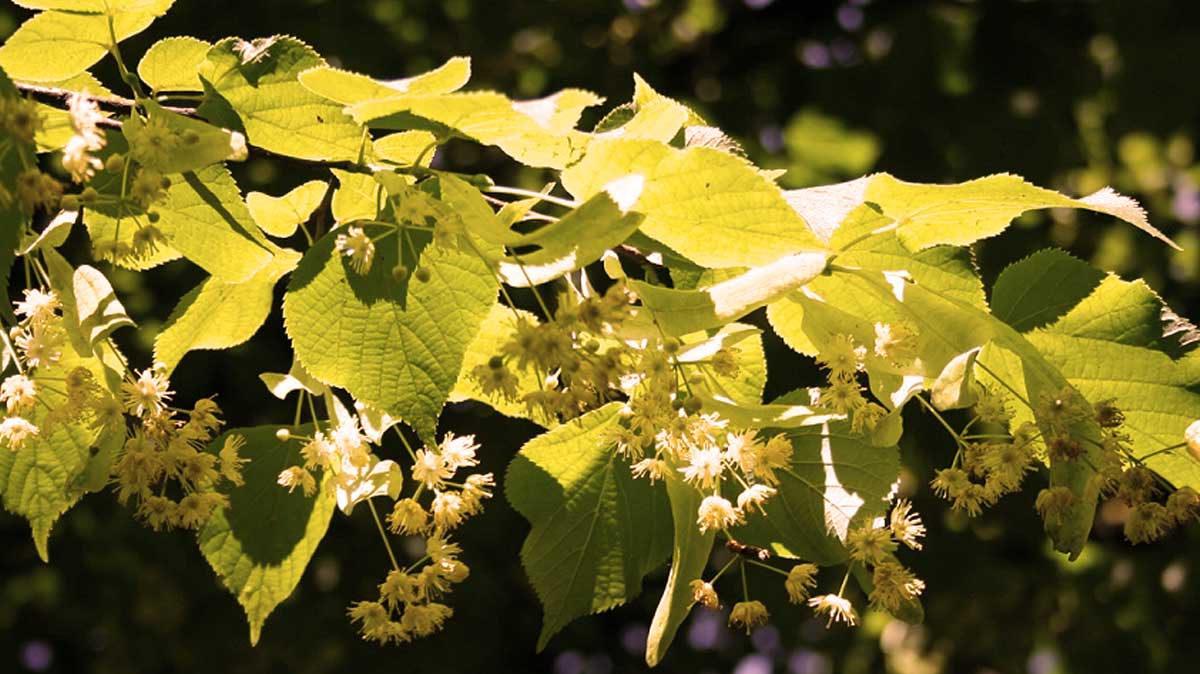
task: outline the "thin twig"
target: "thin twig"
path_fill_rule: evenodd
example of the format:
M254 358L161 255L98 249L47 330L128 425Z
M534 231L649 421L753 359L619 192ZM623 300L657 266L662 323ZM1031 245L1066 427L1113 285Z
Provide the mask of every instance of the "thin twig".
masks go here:
M54 101L65 100L72 96L81 94L86 98L96 103L102 108L117 111L129 111L137 105L135 100L115 95L109 96L103 96L67 89L28 83L16 82L15 86L20 90L32 94L35 99ZM187 116L196 116L197 112L196 108L192 108L169 106L161 106L165 109L175 113Z
M281 154L257 145L248 144L248 148L255 154L272 159L317 168L334 168L357 173L372 173L372 168L350 161L313 160ZM18 89L32 94L33 98L46 101L65 101L68 97L82 93L72 90L26 83L15 83ZM85 98L94 101L103 109L116 112L131 112L138 103L132 99L116 96L99 96L91 94L83 94ZM165 110L185 116L198 118L197 108L162 106ZM103 118L98 121L98 126L119 130L123 128L123 123L120 119Z

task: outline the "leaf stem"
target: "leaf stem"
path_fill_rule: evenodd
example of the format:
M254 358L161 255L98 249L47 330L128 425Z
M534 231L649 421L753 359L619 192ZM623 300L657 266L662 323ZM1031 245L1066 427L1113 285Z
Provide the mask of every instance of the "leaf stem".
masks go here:
M746 558L744 562L772 571L785 577L789 575L788 572L784 571L773 566L753 559Z
M400 565L398 563L380 518L374 505L372 499L368 498L366 501L378 530L382 539L393 568L398 572L402 572Z
M581 202L555 197L545 193L532 191L523 189L499 185L494 185L483 189L483 191L502 194L507 194L529 198L537 199L567 208L572 209L577 208Z
M944 418L931 404L919 394L913 397L920 402L928 411L930 411L941 424L952 436L960 447L965 447L967 444L962 437Z

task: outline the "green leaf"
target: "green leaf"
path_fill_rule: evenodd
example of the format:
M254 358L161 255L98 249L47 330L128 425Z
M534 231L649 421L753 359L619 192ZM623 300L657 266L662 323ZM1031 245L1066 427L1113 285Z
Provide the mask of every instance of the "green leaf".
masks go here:
M653 286L641 281L631 280L630 284L642 301L643 305L667 334L680 335L721 326L808 284L825 270L827 257L825 253L812 252L790 255L703 290L679 290Z
M195 172L174 177L165 201L154 206L161 216L157 226L167 238L170 245L207 272L228 282L246 281L273 259L272 247L255 225L242 199L240 191L228 170L223 165L213 165Z
M888 226L889 220L870 205L847 206L843 204L839 209L846 214L834 225L831 221L821 226L828 232L831 246L839 250L835 259L837 265L881 272L902 270L919 284L983 310L987 308L982 286L969 253L966 249L947 246L938 246L917 252L906 249L893 232L878 232L879 228ZM857 316L871 319L856 322L857 327L841 324L827 332L853 334L862 330L873 340L871 325L876 321L887 322L893 311L871 291L862 288L843 275L822 275L807 285L807 294L792 293L768 306L767 317L772 327L792 350L809 355L816 355L818 349L813 336L806 333L805 308L819 297L829 307L853 308ZM819 320L808 322L809 327L827 320L832 316L827 311ZM809 210L805 210L806 216L812 213L814 200L808 198ZM811 217L809 222L826 222Z
M1165 337L1162 318L1165 307L1161 299L1142 279L1126 282L1110 273L1093 289L1091 293L1054 322L1052 329L1054 333L1082 337L1091 337L1133 346L1156 347L1163 343Z
M569 88L542 99L530 101L513 101L499 93L491 92L454 93L441 95L409 95L364 101L348 106L349 112L358 122L381 128L413 128L417 118L434 122L432 129L436 132L447 129L486 145L495 145L514 159L529 166L561 169L577 154L586 138L574 128L584 109L599 104L603 99L589 92Z
M653 105L665 103L672 104L683 107L687 112L686 126L704 126L708 123L692 110L673 99L662 95L654 89L639 75L635 72L634 77L635 88L632 103L637 110L642 110Z
M537 650L543 650L550 638L576 617L613 608L640 594L642 578L661 563L668 553L667 503L663 493L646 481L633 479L628 466L603 439L604 432L616 424L621 403L612 403L528 441L511 463L503 487L512 506L533 524L521 551L522 562L544 608L544 619Z
M139 164L166 174L181 173L192 171L227 160L243 161L247 155L245 139L240 133L218 128L200 120L190 118L167 110L156 102L147 100L141 103L149 117L145 122L136 113L124 122L123 131L130 146L130 154ZM178 145L164 147L161 128L174 132Z
M243 128L251 144L282 155L320 161L358 161L365 137L362 129L344 114L341 107L309 91L297 79L300 73L310 68L325 66L325 61L315 51L297 39L283 35L248 42L235 38L227 38L214 45L198 71L209 92L199 110L202 116L226 128Z
M947 364L934 382L930 389L932 405L938 410L959 409L969 407L975 404L977 397L974 391L974 372L975 362L980 350L975 348L957 356Z
M612 134L621 138L651 140L665 143L670 142L679 132L689 115L687 108L666 98L659 98L640 106L630 119L619 127L619 133Z
M685 338L683 347L675 357L679 363L699 363L705 366L695 370L704 374L703 386L717 394L736 402L748 404L760 404L767 377L766 361L762 341L761 330L747 324L731 323L721 328L711 339L706 333L697 334L695 339ZM716 373L706 362L722 347L732 351L739 372L732 377Z
M185 36L163 38L152 45L143 56L137 67L138 76L154 91L203 91L203 85L197 72L200 65L206 60L208 52L212 45L204 40Z
M67 79L86 70L106 55L111 42L108 15L71 12L44 11L25 21L0 47L0 66L12 79L36 82L53 82ZM172 5L175 0L148 0L144 2L124 2L113 9L112 28L118 42L143 31ZM60 4L56 3L29 3L34 4Z
M592 141L583 159L561 173L563 186L578 199L586 199L605 189L611 182L636 173L646 181L639 199L628 207L646 215L641 231L704 267L756 266L772 262L790 253L824 248L796 211L788 205L778 187L758 173L755 167L741 158L703 146L680 150L656 141L609 139Z
M368 76L329 67L316 67L301 73L298 79L307 89L315 94L345 105L371 100L391 98L407 95L424 95L452 93L466 84L471 75L470 57L454 57L434 70L404 79L389 81L378 81Z
M437 141L436 137L428 131L403 131L378 138L373 143L376 156L381 160L402 166L416 166L419 158L421 166L429 166L433 159L434 155L433 147Z
M160 16L170 8L175 0L12 0L14 4L28 9L43 10L63 10L73 12L96 13L104 14L109 13L118 13L131 11L148 12Z
M320 205L328 186L326 182L313 179L276 198L260 192L249 192L246 197L246 204L253 219L258 226L269 235L282 238L292 236L300 225L306 222L312 214Z
M290 279L284 302L285 325L299 359L317 380L346 389L358 400L409 422L426 438L432 436L437 417L456 381L465 353L495 301L497 286L494 275L478 257L429 245L422 255L422 267L431 273L428 282L395 280L390 270L401 261L393 241L379 246L371 272L360 277L334 249L337 229L313 244Z
M107 278L98 270L85 264L75 269L73 277L74 302L80 327L92 346L106 338L115 330L121 327L136 327L135 323L130 319Z
M449 397L449 402L458 402L471 399L486 403L498 412L510 417L525 418L544 427L550 427L557 422L548 417L538 408L531 410L518 400L512 401L486 394L469 375L477 366L486 365L491 358L499 353L499 348L516 334L517 314L534 323L538 321L534 314L497 303L492 306L480 329L466 349L458 377ZM525 392L540 390L541 381L532 370L514 369L513 373L518 379L518 391Z
M59 248L69 236L72 228L79 215L78 211L59 211L40 232L28 232L23 238L17 253L21 255L27 255L35 251L47 248Z
M274 608L292 593L319 543L325 534L335 507L332 491L320 487L314 496L307 497L300 491L290 492L276 483L277 475L288 466L304 463L299 451L303 443L294 436L312 433L311 426L293 428L293 439L282 443L276 436L278 425L231 430L213 441L209 451L218 451L227 436L234 433L244 436L247 442L241 454L250 460L243 470L244 485L229 492L229 507L215 512L199 534L198 541L202 554L245 611L250 627L250 644L257 644L263 624Z
M842 421L791 429L786 432L793 444L794 452L790 467L776 474L780 480L777 494L765 503L765 515L748 517L747 524L734 529L733 536L741 542L763 547L783 556L809 560L821 565L840 564L848 558L844 543L849 529L883 514L887 509L892 488L900 473L899 452L895 446L877 448L865 438L849 433L849 423Z
M689 613L694 603L690 583L700 578L707 564L715 539L715 529L701 534L697 524L697 514L702 495L695 489L678 479L665 481L670 507L673 531L672 556L668 579L648 632L645 660L652 668L662 661L679 628Z
M167 239L167 245L161 245L153 252L141 258L121 258L121 265L137 269L145 269L184 256L211 274L229 283L247 280L273 259L272 245L255 225L232 176L223 165L212 165L198 171L170 176L171 184L164 199L150 208L161 216L155 225ZM99 205L84 210L84 220L94 243L117 240L130 244L136 231L147 224L145 216L126 207L123 212L114 206Z
M273 289L279 279L296 267L300 255L288 249L280 249L271 262L249 279L239 283L229 283L210 277L182 297L164 324L154 343L155 362L164 363L170 372L188 351L202 349L224 349L239 345L249 340L266 320L272 307Z
M1106 188L1081 199L1073 199L1054 191L1037 187L1014 175L999 174L953 185L934 185L903 182L887 174L876 174L865 188L864 199L877 205L886 216L894 221L899 238L908 248L916 250L939 244L963 245L1001 233L1015 217L1028 210L1059 207L1088 209L1120 218L1177 249L1176 244L1147 222L1145 213L1135 201Z
M617 194L615 190L597 194L553 223L547 225L527 235L514 237L509 246L524 248L536 245L537 250L516 255L512 253L500 262L499 272L504 283L515 288L542 285L596 261L608 250L624 241L637 228L643 219L641 214L627 211L614 199L614 195L624 200L629 194Z
M1158 340L1148 340L1162 303L1141 281L1127 282L1110 275L1086 298L1050 326L1028 333L1027 337L1091 403L1112 398L1126 417L1121 431L1129 435L1134 456L1144 456L1183 442L1185 428L1200 416L1200 394L1196 393L1200 378L1200 363L1194 358L1173 359L1165 353L1149 347ZM1187 486L1200 489L1200 465L1183 452L1172 451L1153 454L1146 464L1178 487Z
M331 208L335 221L339 224L364 219L376 219L383 204L382 187L370 174L351 172L338 169L331 169L338 182L338 188L332 197Z
M28 419L39 428L39 434L28 439L23 447L14 451L5 446L0 450L0 493L5 510L28 518L39 557L44 561L49 561L48 538L53 526L60 516L76 503L86 490L86 480L80 479L88 469L92 451L101 433L90 427L92 416L87 410L79 419L47 422L48 411L65 403L65 396L57 391L62 380L72 368L82 365L93 371L103 381L103 368L95 358L76 352L69 343L58 366L43 368L34 376L35 382L46 380L47 384L39 386L39 403Z
M1063 251L1056 249L1044 249L1008 266L998 277L993 288L991 301L992 313L1022 333L1052 323L1092 292L1104 277L1104 273Z

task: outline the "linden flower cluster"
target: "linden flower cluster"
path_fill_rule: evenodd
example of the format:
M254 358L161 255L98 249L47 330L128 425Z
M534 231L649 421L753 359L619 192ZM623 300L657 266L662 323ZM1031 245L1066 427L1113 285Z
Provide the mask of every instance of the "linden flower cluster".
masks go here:
M365 228L368 223L350 223L335 238L334 251L346 258L353 272L359 275L367 275L374 265L377 242L394 235L399 239L398 245L402 255L410 253L414 260L419 257L411 229L432 237L434 243L444 248L461 249L467 230L461 216L443 203L422 190L407 186L393 185L388 188L398 193L390 196L381 217L391 221L369 223L371 227L385 230L373 238ZM424 268L410 269L399 262L390 272L396 281L406 280L411 273L416 280L423 282L430 280L430 272Z
M425 556L407 568L394 567L380 586L378 600L357 602L348 609L352 621L359 623L363 638L381 643L400 643L427 636L439 630L452 614L452 609L440 601L456 585L469 577L469 567L457 557L463 551L448 535L468 518L482 511L484 500L491 497L494 480L492 473L468 475L462 482L451 482L460 470L477 465L476 452L479 447L472 436L457 437L448 433L437 447L426 447L416 451L410 477L417 487L411 496L397 500L387 519L390 531L397 534L423 536L425 540Z
M485 394L511 401L521 400L531 412L550 418L571 419L613 400L626 400L618 422L605 431L604 441L630 462L633 475L651 480L682 479L705 495L697 511L699 530L724 529L744 521L746 515L758 509L776 492L776 472L789 464L793 447L785 435L759 439L756 430L730 428L727 420L714 413L701 413L701 398L684 392L703 384L709 376L734 377L739 372L734 349L727 347L716 348L708 358L681 363L678 356L683 345L674 338L626 340L616 338L623 323L632 317L633 296L623 284L612 285L604 294L580 298L561 296L552 321L541 323L519 317L513 337L501 347L501 354L473 370L471 376ZM519 395L517 370L536 372L545 383L542 388ZM731 479L742 487L735 504L722 495L721 484Z
M68 101L69 117L74 134L67 143L62 152L62 164L76 183L84 183L91 179L103 166L102 162L92 154L104 148L106 144L106 136L99 130L98 125L103 118L96 103L85 90L71 95Z
M1067 387L1041 396L1031 410L1046 434L1031 422L1022 423L1009 437L978 442L963 441L952 466L938 471L930 485L936 494L953 502L953 507L974 517L1005 494L1019 490L1026 475L1040 463L1063 464L1082 462L1091 470L1087 489L1102 497L1116 496L1131 509L1123 530L1127 539L1135 544L1157 540L1176 526L1200 516L1200 494L1188 486L1175 491L1142 464L1129 449L1130 437L1123 430L1125 417L1112 398L1089 405L1071 386ZM1047 527L1060 526L1076 501L1076 494L1065 485L1041 489L1034 505ZM987 387L980 386L975 409L977 420L1003 429L1014 417L1006 397ZM1078 437L1074 431L1077 424L1093 423L1100 429L1099 441Z
M134 261L147 258L168 242L165 235L155 223L161 218L158 213L149 209L153 206L166 200L173 180L156 170L136 165L136 170L127 170L125 158L120 155L111 155L103 168L107 171L121 174L124 181L123 197L115 204L124 215L125 227L133 226L133 233L127 240L121 236L121 223L111 239L98 239L93 242L93 253L97 258L116 263ZM86 206L95 204L104 199L89 186L77 200ZM76 205L67 203L64 198L64 205Z
M618 425L609 432L608 439L615 443L618 451L632 462L631 469L635 477L644 477L652 481L681 479L705 495L697 510L697 524L701 533L711 530L723 530L745 522L747 516L756 511L762 514L764 505L776 493L779 482L776 472L789 466L793 451L792 442L783 433L764 440L755 429L730 429L728 421L713 413L689 414L685 409L675 410L656 395L649 393L634 398L628 408L628 426ZM728 481L741 487L735 504L722 495L722 484Z
M622 284L611 286L603 295L578 298L565 294L560 297L552 320L544 323L522 316L517 318L515 333L487 363L474 368L469 375L485 394L495 399L523 403L530 412L552 419L572 419L611 401L626 398L628 387L645 373L668 373L671 367L666 355L618 341L615 329L632 315L632 296ZM539 389L522 394L519 389L519 379L515 371L533 373L542 384Z
M9 331L6 347L5 362L10 357L15 359L19 371L0 382L0 403L5 404L5 417L0 423L0 443L14 451L21 449L31 439L37 437L43 430L27 418L34 414L41 387L51 380L61 382L62 378L43 373L61 360L66 334L59 311L62 307L55 292L35 288L24 290L24 299L15 303L14 311L20 322ZM76 386L74 402L82 406L85 397L83 386ZM35 369L39 377L32 376Z
M216 454L206 450L223 423L219 407L209 398L199 399L191 410L178 410L169 405L173 392L160 363L128 378L121 384L121 405L110 412L114 423L121 423L123 413L133 417L135 422L112 469L122 505L132 499L137 505L136 515L155 531L172 528L199 529L206 523L216 508L228 506L228 498L216 489L225 482L235 486L243 484L242 469L247 460L239 456L246 439L238 434L229 434Z
M953 509L963 511L973 517L979 515L985 507L993 505L1003 496L1020 490L1026 475L1035 469L1037 462L1044 457L1040 449L1041 433L1033 422L1024 422L1006 438L998 434L983 441L963 441L954 463L951 467L938 471L931 483L932 490L939 496L951 501ZM991 387L979 385L976 389L977 398L974 410L978 421L1005 430L1013 417L1008 397Z
M872 354L868 354L867 348L856 343L852 335L836 334L817 356L818 362L828 370L829 385L821 389L814 403L850 417L852 433L872 432L888 412L884 407L867 399L858 378L868 357L882 359L896 367L911 361L915 352L915 332L898 324L894 325L876 324L877 337Z
M1113 399L1100 401L1090 406L1069 386L1055 393L1043 396L1033 410L1051 435L1045 442L1045 452L1052 463L1084 462L1092 470L1087 488L1102 497L1114 496L1130 508L1124 527L1124 535L1132 544L1156 541L1176 527L1200 516L1200 495L1191 486L1175 489L1143 465L1143 461L1135 457L1129 446L1132 438L1124 431L1125 417ZM1041 490L1034 505L1048 526L1060 524L1075 502L1075 494L1066 487L1058 486ZM1101 429L1099 443L1073 437L1073 425L1091 420Z
M16 191L15 198L21 209L26 212L32 212L40 208L48 212L57 209L63 190L61 183L50 175L42 172L35 166L28 166L16 176L15 187ZM43 128L43 121L35 102L16 96L0 99L0 130L19 145L32 146L36 133ZM7 208L14 206L14 195L6 188L0 185L0 206Z
M307 441L300 451L304 464L287 467L278 474L277 483L291 492L299 487L307 497L316 493L319 481L313 472L319 470L331 476L325 487L332 493L340 489L349 492L354 491L354 483L370 473L379 462L371 452L370 439L363 434L358 416L347 415L326 432L318 431L310 438L300 438ZM283 441L293 436L286 429L281 429L276 435Z
M872 522L849 531L847 539L851 559L873 570L873 588L868 596L871 606L881 608L894 615L901 611L904 605L916 599L924 590L926 584L898 562L894 554L901 543L914 550L921 549L920 538L924 536L926 530L919 516L912 510L911 503L901 499L896 504L886 522L881 527Z

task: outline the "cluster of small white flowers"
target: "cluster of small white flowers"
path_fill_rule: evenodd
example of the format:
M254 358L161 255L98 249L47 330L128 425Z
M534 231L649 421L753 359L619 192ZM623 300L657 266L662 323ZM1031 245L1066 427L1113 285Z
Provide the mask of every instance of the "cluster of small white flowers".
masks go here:
M101 150L106 145L106 138L97 126L102 117L97 105L84 90L73 94L68 100L69 114L74 133L63 150L62 164L76 183L83 183L92 178L104 164L91 153Z
M170 390L165 366L159 362L153 366L141 371L136 379L130 379L123 382L121 388L123 403L126 413L143 418L157 417L164 413L174 392Z
M764 504L776 493L776 472L789 464L793 449L785 435L777 435L763 442L756 430L730 431L728 421L715 413L689 414L683 410L670 415L664 420L655 414L649 424L644 424L648 401L638 397L627 411L630 427L618 426L608 436L624 455L641 458L631 465L634 477L648 477L651 481L680 478L706 495L697 511L697 523L702 533L711 529L723 529L744 522L746 516L755 510L762 512ZM743 486L735 505L721 494L721 484L731 478ZM652 456L644 456L642 433L654 428Z
M491 473L470 475L458 489L452 488L448 483L460 469L477 465L476 452L479 448L472 435L456 437L448 432L437 448L428 447L416 451L412 472L413 479L418 485L417 493L408 499L398 501L389 521L394 532L412 534L427 531L431 520L434 531L445 532L454 529L469 517L482 511L482 500L490 497L494 479ZM432 498L428 513L418 500L423 492L432 493Z
M432 634L440 629L454 611L440 600L456 584L463 581L469 574L468 566L458 558L462 548L448 539L450 532L471 516L481 512L483 500L491 497L494 479L491 473L469 475L459 485L451 483L460 470L478 465L476 454L479 447L472 436L455 436L449 432L436 447L425 447L415 452L411 475L417 489L409 497L397 499L387 519L392 534L425 536L425 564L419 563L406 569L396 567L379 586L378 600L356 602L349 610L351 620L359 624L361 634L365 639L382 643L401 643ZM314 457L344 451L335 447L331 451L314 440L310 454Z
M333 477L326 485L332 492L340 488L350 490L354 481L360 478L364 472L369 473L373 463L379 462L371 453L369 439L363 434L358 417L347 415L326 432L317 431L300 450L304 462L302 466L292 466L284 469L277 478L278 484L292 491L297 487L310 496L316 492L318 482L312 471L319 470L329 472ZM291 435L285 429L280 432L280 439L288 439Z
M61 358L66 335L58 311L61 305L55 292L34 288L24 290L22 300L15 302L14 311L19 320L9 333L12 350L8 355L16 359L19 371L0 382L0 402L5 405L6 418L0 424L0 443L15 451L23 447L28 440L39 435L40 428L22 415L32 414L36 405L39 387L28 370L47 368L58 362Z
M367 274L370 270L374 261L375 251L374 243L361 227L353 226L348 226L346 232L338 235L335 239L334 246L336 251L349 259L351 268L359 275Z

